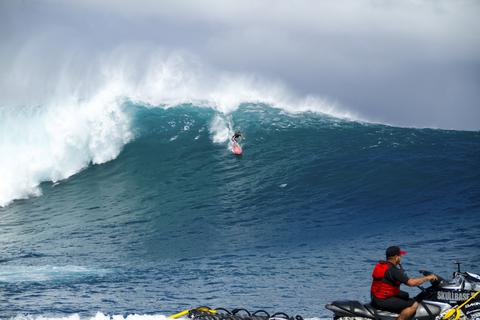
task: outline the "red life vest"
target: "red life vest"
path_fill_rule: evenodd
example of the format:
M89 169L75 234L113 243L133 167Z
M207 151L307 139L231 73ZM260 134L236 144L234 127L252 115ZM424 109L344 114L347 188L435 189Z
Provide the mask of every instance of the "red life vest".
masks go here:
M400 286L401 282L395 282L395 284L386 281L384 277L386 271L394 265L386 261L379 261L376 265L372 273L373 280L371 288L371 293L374 297L382 299L388 298L394 296L398 294L400 290Z

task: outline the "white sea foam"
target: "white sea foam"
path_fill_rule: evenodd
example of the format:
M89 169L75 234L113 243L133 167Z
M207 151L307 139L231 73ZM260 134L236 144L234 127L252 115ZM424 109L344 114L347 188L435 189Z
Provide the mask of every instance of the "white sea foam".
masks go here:
M209 69L192 56L184 53L173 53L166 55L160 52L120 48L96 58L84 72L72 67L71 59L63 58L70 63L58 64L55 77L39 70L29 77L28 70L22 70L21 66L28 65L32 54L21 55L9 71L16 76L7 86L11 86L11 92L31 91L27 96L18 95L0 98L0 206L6 206L14 200L41 195L40 183L44 181L56 182L67 178L92 164L101 164L116 158L124 145L133 139L130 115L125 111L123 102L127 99L153 107L167 108L186 103L214 109L216 113L210 125L210 132L213 143L225 143L235 129L230 116L242 103L264 103L291 113L310 111L324 113L343 118L352 116L320 97L298 97L280 83L262 79L252 75L236 74ZM44 90L28 90L35 86L43 86ZM9 88L2 88L2 92L7 92ZM46 95L44 91L50 91L52 95ZM44 84L47 80L52 83Z
M49 106L33 107L0 107L0 206L5 206L13 200L41 194L39 184L43 181L57 181L65 179L85 168L91 163L100 164L116 158L122 148L132 137L129 118L122 109L121 104L118 100L118 95L107 88L83 103L74 99L66 99L62 102L53 102Z
M95 269L79 266L17 266L19 265L11 266L0 266L0 283L6 283L33 282L64 281L91 276L102 276L108 273L108 271L103 269Z
M227 141L230 136L232 135L232 127L231 129L232 124L231 119L227 116L217 114L213 119L210 125L210 131L212 135L212 138L213 142L217 143L221 143Z

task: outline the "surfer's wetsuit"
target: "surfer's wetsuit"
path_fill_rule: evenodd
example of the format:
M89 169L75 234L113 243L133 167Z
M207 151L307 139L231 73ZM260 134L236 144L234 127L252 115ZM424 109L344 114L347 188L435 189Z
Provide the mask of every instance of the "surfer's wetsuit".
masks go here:
M234 142L237 142L238 143L237 139L243 135L240 134L242 133L238 131L232 136L231 140Z

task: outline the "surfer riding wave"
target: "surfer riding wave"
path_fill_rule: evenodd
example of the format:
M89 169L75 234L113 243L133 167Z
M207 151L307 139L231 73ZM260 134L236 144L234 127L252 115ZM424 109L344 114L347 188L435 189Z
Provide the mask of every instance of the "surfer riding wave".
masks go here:
M239 155L243 152L238 140L241 137L243 137L241 132L237 130L231 138L232 144L232 152L235 154Z

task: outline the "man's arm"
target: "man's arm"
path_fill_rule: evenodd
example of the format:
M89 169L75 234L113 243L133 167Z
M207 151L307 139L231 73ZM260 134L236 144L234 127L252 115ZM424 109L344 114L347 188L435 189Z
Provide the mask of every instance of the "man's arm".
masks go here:
M409 278L406 274L403 268L398 269L396 268L392 268L388 270L390 271L389 275L393 281L397 281L406 285L411 286L418 286L428 281L432 281L437 279L437 275L431 274L427 276L416 278Z
M418 286L428 281L432 281L437 280L437 276L433 275L435 274L430 274L430 275L422 277L416 278L410 278L405 284L412 287L414 286Z

